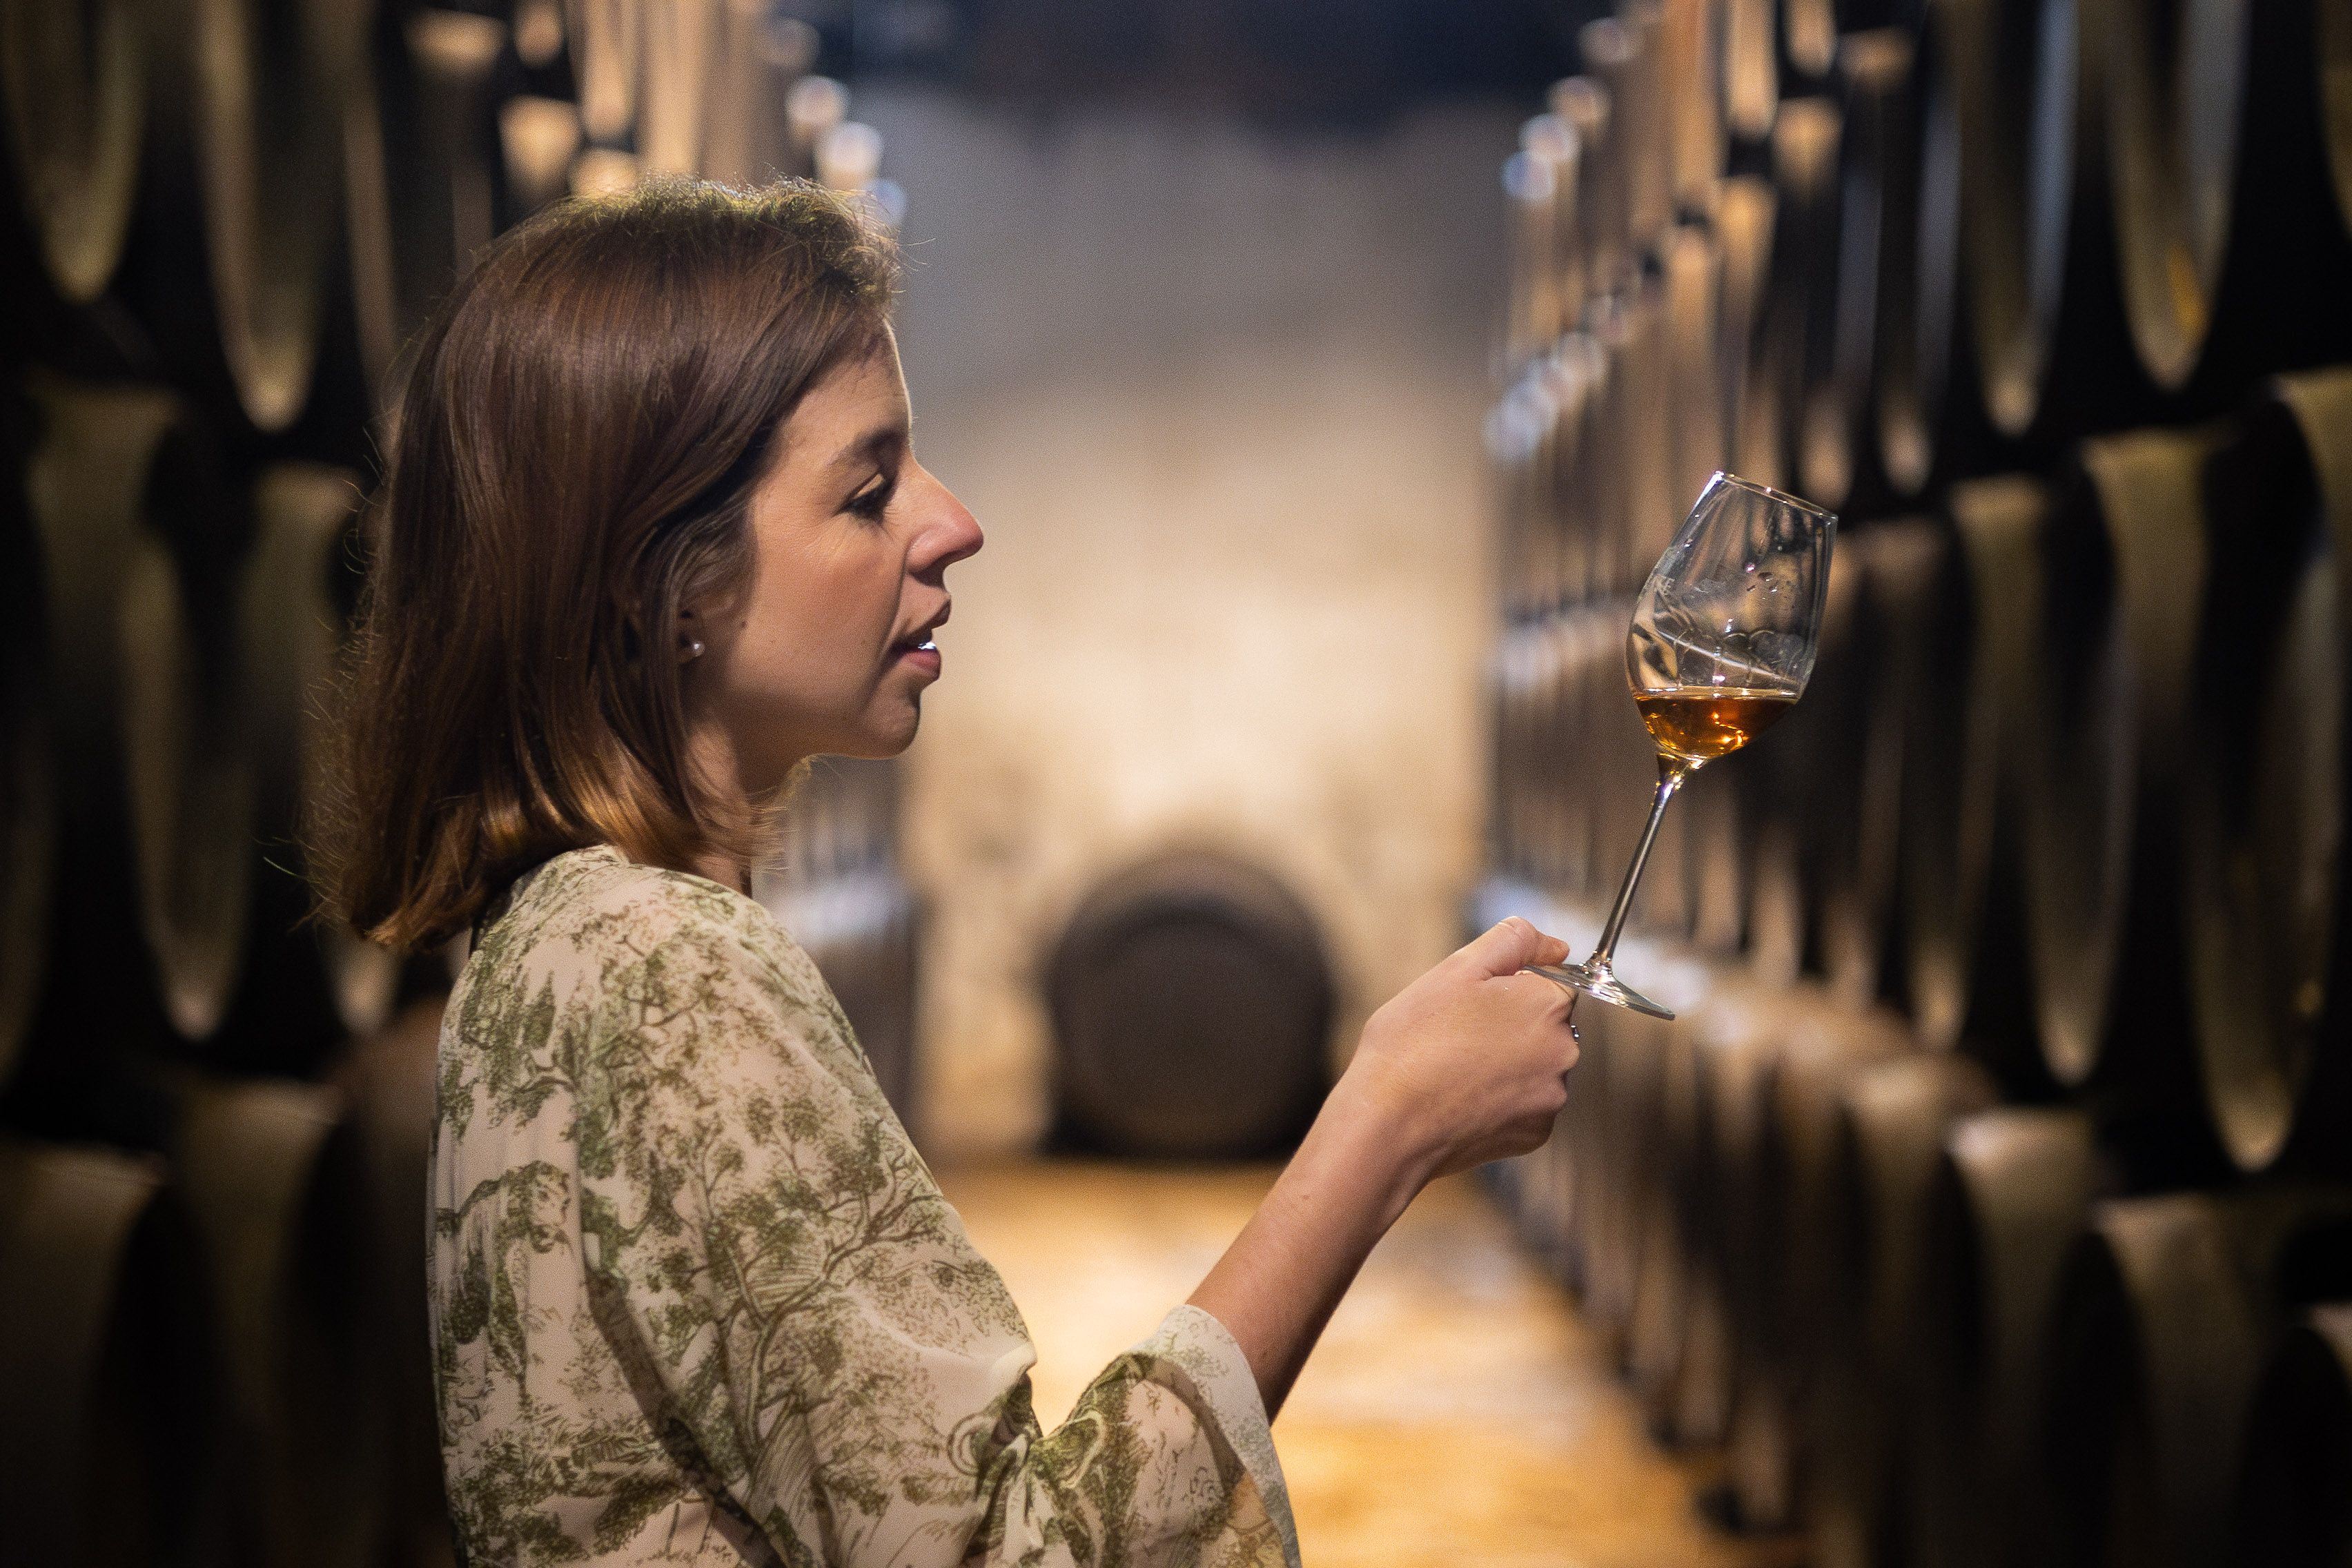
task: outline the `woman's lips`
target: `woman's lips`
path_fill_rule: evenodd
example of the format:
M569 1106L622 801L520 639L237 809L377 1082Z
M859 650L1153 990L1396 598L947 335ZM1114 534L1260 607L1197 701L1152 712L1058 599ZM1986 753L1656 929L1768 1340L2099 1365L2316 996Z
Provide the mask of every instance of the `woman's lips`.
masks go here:
M933 641L926 639L919 642L898 645L898 658L899 661L927 672L935 677L941 671L942 664L940 653Z

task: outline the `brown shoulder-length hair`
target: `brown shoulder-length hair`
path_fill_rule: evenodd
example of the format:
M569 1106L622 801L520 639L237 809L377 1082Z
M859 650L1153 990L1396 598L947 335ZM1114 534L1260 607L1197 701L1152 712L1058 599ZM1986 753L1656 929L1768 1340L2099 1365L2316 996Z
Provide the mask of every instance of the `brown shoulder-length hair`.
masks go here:
M832 366L880 342L898 268L894 245L856 201L795 180L748 191L669 180L614 198L564 201L487 247L415 342L376 511L353 661L339 698L340 782L313 831L322 901L331 914L394 950L407 951L459 932L520 872L564 849L610 842L641 862L685 867L709 850L749 856L757 819L701 786L688 763L677 658L679 607L748 580L748 498L797 402Z

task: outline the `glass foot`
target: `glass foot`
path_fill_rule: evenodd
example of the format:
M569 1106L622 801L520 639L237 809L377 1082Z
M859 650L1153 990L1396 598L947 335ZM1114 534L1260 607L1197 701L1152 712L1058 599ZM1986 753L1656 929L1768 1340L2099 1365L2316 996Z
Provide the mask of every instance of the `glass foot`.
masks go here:
M1664 1020L1673 1021L1675 1013L1623 984L1605 963L1590 962L1564 966L1529 965L1529 971L1605 1004Z

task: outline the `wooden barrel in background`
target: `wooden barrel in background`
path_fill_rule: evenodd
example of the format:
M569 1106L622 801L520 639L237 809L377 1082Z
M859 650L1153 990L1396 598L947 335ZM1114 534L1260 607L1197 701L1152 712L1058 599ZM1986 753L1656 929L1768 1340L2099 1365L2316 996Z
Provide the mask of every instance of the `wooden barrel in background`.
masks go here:
M248 833L249 799L236 726L195 731L170 706L178 687L193 684L218 713L233 600L219 574L228 502L206 438L177 397L152 387L93 386L43 376L29 387L36 434L25 471L25 492L39 557L38 735L52 774L45 788L57 805L57 876L40 915L50 956L28 1024L28 1091L68 1119L47 1125L89 1135L104 1130L140 1144L159 1131L111 1120L144 1117L121 1086L98 1088L140 1047L162 1043L174 1027L201 1031L217 1023L235 982L247 899L243 860L226 840ZM193 615L178 573L184 555L205 582Z
M1622 0L1616 11L1631 49L1630 68L1619 95L1620 122L1626 126L1627 236L1629 245L1640 256L1655 256L1675 216L1671 106L1665 89L1664 29L1662 0Z
M1709 1441L1721 1435L1706 1431L1707 1407L1717 1401L1696 1386L1712 1374L1692 1353L1692 1312L1697 1292L1694 1239L1684 1225L1694 1205L1697 1121L1697 1047L1691 1028L1647 1021L1654 1037L1645 1104L1633 1131L1646 1165L1633 1195L1634 1270L1624 1351L1624 1363L1651 1433L1666 1443Z
M1837 58L1843 132L1839 140L1839 237L1836 242L1828 352L1809 364L1797 444L1799 487L1807 499L1835 510L1868 514L1890 502L1892 487L1881 468L1876 431L1882 288L1892 255L1911 249L1916 234L1900 229L1906 207L1892 187L1916 184L1915 150L1905 122L1916 48L1907 30L1888 27L1851 34L1842 41Z
M6 1418L0 1421L0 1463L18 1506L9 1526L11 1560L84 1568L149 1568L159 1563L229 1562L244 1542L228 1532L219 1489L225 1456L224 1391L204 1265L187 1216L156 1161L80 1148L0 1142L0 1382L7 1388Z
M2027 1505L2041 1482L2038 1441L2044 1329L2056 1300L2066 1252L2105 1182L2091 1121L2069 1109L2012 1107L1979 1112L1949 1127L1919 1214L1919 1314L1908 1340L1910 1416L1893 1438L1904 1445L1909 1561L1920 1568L2000 1568L2026 1559L2039 1520Z
M365 1184L369 1229L379 1244L380 1302L362 1325L373 1337L365 1354L379 1372L383 1408L383 1546L378 1561L396 1568L455 1568L456 1551L447 1509L438 1430L438 1403L428 1317L426 1223L419 1194L426 1193L437 1084L437 1041L446 997L432 994L410 1003L388 1026L356 1039L335 1070L334 1080L348 1105Z
M1620 300L1596 309L1594 331L1612 356L1608 456L1620 571L1612 585L1619 593L1636 594L1688 510L1689 500L1676 498L1670 482L1675 451L1675 356L1664 281L1646 279Z
M1780 5L1776 0L1724 0L1723 119L1731 146L1728 161L1738 164L1745 152L1761 145L1769 136L1781 92L1780 64Z
M2205 428L2102 437L2086 443L2043 533L2029 636L2033 657L2012 671L2021 725L2017 779L2023 801L2024 889L2038 1037L2050 1074L2068 1087L2102 1079L2103 1114L2173 1180L2202 1173L2214 1157L2195 1085L2179 911L2179 791L2185 766L2196 624L2207 567L2201 480L2219 433Z
M148 533L135 543L116 600L122 678L116 717L123 731L131 829L137 859L141 922L173 1028L188 1040L205 1040L220 1027L239 984L253 903L251 841L257 784L247 713L241 700L234 559L218 544L188 546L180 539ZM166 451L149 483L158 500L177 492L185 477Z
M1531 811L1529 852L1525 862L1528 871L1543 887L1562 889L1580 883L1591 875L1590 817L1575 775L1577 689L1570 677L1579 635L1575 626L1555 617L1531 629L1528 731L1525 754Z
M568 193L572 166L580 151L583 136L576 104L568 100L520 95L507 100L499 109L499 136L509 215L517 222Z
M184 68L163 75L174 98L158 128L160 146L184 146L192 178L185 187L166 170L165 185L193 193L204 241L212 323L230 383L247 419L263 432L292 425L309 399L319 350L323 300L341 183L341 150L328 128L338 126L364 47L361 13L336 0L227 0L199 5L184 2L162 9L169 23L162 47ZM184 292L184 269L165 261L157 291ZM186 220L176 212L159 220L167 226Z
M2213 566L2200 618L2188 765L2182 794L2183 876L2181 897L2200 1063L2210 1116L2225 1150L2242 1169L2275 1163L2294 1142L2298 1161L2342 1163L2352 1119L2352 1071L2334 1059L2327 1042L2339 1038L2347 1005L2343 853L2347 681L2352 661L2345 619L2347 572L2352 570L2352 372L2288 377L2210 463L2204 493Z
M2056 1561L2185 1568L2228 1561L2230 1514L2246 1412L2266 1352L2295 1309L2352 1291L2352 1190L2313 1189L2179 1194L2102 1203L2070 1256L2047 1350L2051 1380L2043 1396L2042 1464L2048 1493L2047 1542Z
M114 275L134 206L149 82L146 7L129 0L12 0L0 14L0 112L5 112L15 184L52 287L66 300L85 304L98 298Z
M819 879L782 883L765 895L764 902L812 956L839 1001L880 1084L903 1122L916 1119L916 958L920 910L905 882L880 863Z
M1812 800L1812 859L1820 879L1812 946L1831 992L1850 1005L1867 1005L1880 996L1895 930L1895 900L1906 792L1915 784L1905 750L1908 702L1923 679L1910 662L1927 655L1915 631L1923 618L1932 616L1946 542L1937 524L1916 518L1875 523L1840 541L1836 555L1856 562L1860 577L1849 636L1834 668L1819 663L1804 700L1826 698L1834 720L1832 745L1813 759L1819 784Z
M0 1082L5 1082L21 1047L44 981L58 827L54 768L42 692L44 617L39 605L39 552L29 510L25 451L31 415L16 387L0 393Z
M1952 0L1935 17L1958 132L1965 273L1983 402L1995 426L2007 436L2063 438L2148 417L2150 392L2133 355L2116 286L2113 228L2104 175L2104 55L2083 20L2088 0Z
M1791 74L1810 85L1820 85L1842 64L1841 9L1837 0L1782 0L1782 48L1784 63Z
M2347 232L2352 232L2352 16L2340 6L2317 5L2314 57L2317 68L2321 107L2321 129L2334 185L2338 216Z
M2343 280L2352 270L2352 247L2332 208L2326 132L2312 67L2316 16L2336 7L2327 0L2223 6L2182 0L2137 0L2097 8L2099 37L2084 42L2105 52L2109 169L2124 298L2139 361L2158 385L2207 409L2233 403L2250 379L2268 372L2328 363L2352 353L2352 320L2343 309Z
M583 121L591 142L605 146L622 142L630 132L637 113L643 63L642 0L566 0L567 37Z
M702 170L707 178L731 184L756 184L791 168L791 153L782 108L792 85L814 68L821 43L816 29L799 17L781 16L762 0L724 0L716 79L707 103Z
M1552 573L1562 604L1575 604L1597 591L1608 563L1595 542L1593 525L1593 476L1603 459L1601 445L1610 372L1607 353L1594 335L1580 330L1565 334L1554 350L1545 381L1559 416L1550 439L1547 481L1552 490L1549 510L1557 561Z
M1601 1103L1597 1142L1592 1145L1596 1200L1585 1251L1585 1309L1613 1358L1630 1364L1646 1244L1670 1243L1670 1237L1652 1233L1663 1168L1657 1137L1671 1026L1619 1010L1592 1009L1583 1014L1578 1026L1593 1057ZM1665 1260L1649 1259L1654 1269Z
M1058 1107L1063 1134L1099 1150L1165 1157L1235 1157L1284 1149L1304 1132L1328 1087L1332 985L1319 932L1307 909L1271 876L1251 865L1209 853L1177 853L1139 865L1099 886L1076 910L1053 949L1045 982L1056 1047Z
M2273 1352L2251 1405L2241 1440L2242 1458L2231 1514L2232 1538L2239 1562L2273 1568L2337 1568L2352 1557L2352 1303L2338 1302L2315 1308Z
M1820 1459L1811 1515L1818 1568L1860 1568L1901 1560L1911 1485L1900 1440L1919 1377L1913 1334L1924 1304L1924 1214L1949 1131L1956 1123L1997 1103L1997 1087L1982 1068L1961 1055L1905 1054L1874 1064L1855 1074L1840 1090L1832 1167L1830 1300L1819 1364L1811 1371L1811 1438Z
M240 698L256 785L247 845L253 901L245 978L224 1030L229 1047L212 1059L265 1070L312 1071L346 1037L373 1035L388 1018L399 981L399 963L389 952L314 916L305 851L311 816L332 786L333 684L347 652L349 619L359 588L362 485L356 473L323 465L283 462L260 472L248 496L251 538L237 584Z
M1912 682L1902 704L1907 719L1898 904L1905 943L1902 988L1914 1028L1929 1048L1949 1048L1967 1037L1998 1039L2024 1033L2028 1027L2017 878L2017 812L2005 765L2019 719L2013 694L2030 676L2028 638L2036 555L2051 502L2045 488L2033 479L2007 475L1955 487L1947 507L1950 524L1936 584L1906 632L1912 642L1900 665Z
M1900 88L1887 98L1883 123L1886 147L1878 231L1874 435L1879 469L1897 496L1918 496L1935 483L1983 468L1993 443L1980 393L1961 278L1961 178L1959 131L1944 55L1942 10L1937 7L1912 37L1912 60Z
M1838 162L1843 126L1838 106L1824 97L1783 100L1775 117L1770 142L1774 197L1769 251L1746 361L1738 424L1732 433L1733 463L1742 477L1777 488L1801 489L1802 426L1807 387L1827 375L1834 332L1840 196Z
M1637 145L1646 125L1647 107L1637 101L1641 62L1635 36L1616 17L1604 16L1580 27L1576 37L1586 77L1599 90L1606 113L1594 121L1585 104L1575 106L1564 118L1584 113L1598 133L1587 137L1585 171L1591 203L1579 205L1586 239L1586 286L1589 298L1598 299L1620 292L1635 270L1637 259L1631 236L1635 194Z
M386 6L364 36L340 115L345 187L343 249L349 259L347 282L364 378L376 404L386 404L394 392L401 352L455 280L462 259L492 237L500 222L523 216L502 193L508 162L500 153L490 89L509 38L504 23L466 12ZM546 198L545 114L530 150L541 160L529 170L543 182L532 195Z
M1843 539L1832 552L1819 633L1820 653L1805 697L1783 722L1742 752L1735 764L1748 845L1747 933L1749 960L1759 974L1790 982L1816 959L1825 866L1818 847L1853 826L1840 816L1857 808L1862 769L1860 750L1868 731L1853 722L1865 708L1870 668L1854 643L1871 546Z
M1714 211L1725 158L1723 81L1726 11L1718 0L1664 0L1659 33L1660 68L1658 85L1664 104L1670 189L1675 209L1685 215L1706 215Z
M1663 254L1664 331L1670 446L1664 461L1664 497L1676 528L1715 472L1727 466L1728 453L1718 350L1723 283L1723 248L1710 226L1686 222L1676 226Z
M1823 1268L1836 1249L1834 1171L1839 1094L1846 1079L1895 1052L1898 1041L1883 1025L1768 985L1757 1013L1746 1027L1727 1029L1711 1041L1702 1071L1701 1116L1713 1172L1706 1181L1722 1206L1720 1251L1725 1295L1732 1315L1733 1392L1727 1442L1728 1479L1738 1519L1752 1528L1783 1528L1797 1518L1807 1460L1805 1422L1828 1305Z
M1717 359L1715 374L1723 404L1720 437L1727 467L1737 468L1741 459L1740 435L1748 426L1747 406L1750 391L1750 370L1765 316L1766 291L1770 279L1778 204L1777 191L1769 179L1744 174L1724 180L1715 218L1715 233L1721 254L1717 310Z
M1561 199L1556 205L1557 230L1552 247L1559 266L1563 325L1580 325L1586 308L1598 292L1593 268L1598 259L1596 235L1601 233L1606 205L1613 197L1605 163L1611 124L1611 103L1607 89L1592 77L1579 75L1556 82L1547 94L1548 111L1564 127L1575 148L1573 165L1559 164L1555 172L1561 184Z
M389 1254L372 1231L363 1151L338 1091L320 1086L258 1079L192 1085L184 1093L172 1155L209 1262L228 1390L227 1496L252 1561L268 1568L363 1561L381 1537L384 1485L383 1391L373 1317L386 1300L378 1263Z

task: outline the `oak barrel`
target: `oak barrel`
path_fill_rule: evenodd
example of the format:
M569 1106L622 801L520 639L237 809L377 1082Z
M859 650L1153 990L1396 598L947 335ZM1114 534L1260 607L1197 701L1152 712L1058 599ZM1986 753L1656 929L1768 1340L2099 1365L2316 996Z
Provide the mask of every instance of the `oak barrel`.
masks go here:
M2334 184L2339 219L2347 231L2352 231L2352 14L2338 5L2316 6L2315 62L2317 68L2322 110L2322 128Z
M2047 1543L2059 1563L2130 1563L2147 1568L2186 1568L2228 1561L2230 1510L2246 1414L2265 1354L2296 1309L2352 1291L2352 1190L2277 1188L2226 1194L2183 1194L2101 1203L2069 1258L2051 1331L2041 1460L2048 1480Z
M1875 437L1878 468L1896 495L1916 496L1938 480L1982 469L1992 439L1979 386L1961 274L1961 165L1958 119L1943 54L1941 10L1937 8L1912 37L1912 59L1900 89L1885 100L1874 344Z
M1906 1344L1914 1365L1910 1417L1895 1436L1903 1444L1910 1561L1919 1568L2005 1568L2020 1560L2039 1519L2027 1505L2042 1477L2037 1448L2044 1328L2055 1305L2064 1258L2105 1180L2091 1121L2078 1110L2011 1106L1969 1116L1948 1129L1920 1215L1918 1315Z
M350 613L359 591L362 489L356 473L325 465L289 462L268 466L256 479L249 500L251 538L237 587L239 691L254 773L251 932L245 983L227 1024L268 1048L240 1048L241 1066L308 1070L347 1036L373 1036L387 1020L399 974L394 955L338 925L317 921L304 858L306 833L316 807L332 787L332 695L348 647Z
M2231 1515L2238 1563L2267 1568L2338 1568L2352 1558L2352 1303L2340 1301L2314 1308L2272 1352L2249 1410L2242 1441L2243 1458Z
M1930 1048L1950 1048L1967 1034L1980 1037L2025 1037L2031 1026L2021 997L2021 910L2017 887L2017 812L2004 759L2014 749L2019 716L2015 694L2030 678L2028 636L2037 551L2051 503L2045 486L2021 476L2001 476L1958 485L1950 495L1939 567L1915 620L1904 628L1909 647L1897 667L1910 684L1901 704L1906 718L1897 905L1904 939L1902 986L1913 1029Z
M1980 1067L1962 1055L1898 1054L1857 1073L1842 1089L1833 1166L1832 1289L1811 1414L1821 1459L1812 1516L1819 1568L1863 1567L1901 1560L1911 1478L1905 1472L1900 1437L1922 1374L1911 1342L1923 1306L1926 1209L1948 1132L1955 1123L1996 1103L1997 1088Z
M190 178L198 205L218 347L244 415L260 431L280 431L292 424L309 401L320 345L322 307L341 181L341 150L335 136L364 50L364 16L337 0L181 0L159 9L168 19L163 47L178 68L161 76L177 96L160 128L159 145L184 145L194 169L160 171L166 184ZM185 283L176 271L155 280L157 288L177 293Z
M10 1560L68 1568L148 1568L158 1563L226 1562L232 1545L218 1492L223 1454L223 1391L203 1265L187 1215L157 1161L87 1148L0 1142L0 1382L9 1392L0 1413L0 1464L20 1505L9 1525Z
M1278 880L1257 867L1220 854L1188 850L1154 858L1109 879L1082 902L1053 948L1045 982L1056 1046L1058 1106L1064 1132L1074 1141L1109 1151L1167 1157L1229 1157L1272 1152L1302 1135L1326 1091L1333 984L1314 916Z
M836 996L877 1079L901 1121L912 1124L916 1117L917 1061L916 1049L919 909L912 889L892 867L871 864L821 878L760 889L762 900L808 952Z
M383 1388L372 1316L388 1299L378 1269L389 1253L372 1229L363 1147L338 1091L316 1085L258 1079L194 1084L184 1092L173 1154L209 1264L228 1386L227 1494L250 1536L249 1560L269 1568L362 1561L378 1539L383 1521Z
M1840 197L1838 159L1843 122L1838 105L1824 97L1783 100L1773 123L1770 146L1774 203L1770 250L1747 360L1739 423L1732 433L1735 471L1757 482L1790 489L1803 488L1802 451L1808 388L1827 380L1835 325Z
M0 112L6 116L6 143L17 192L51 284L68 300L86 303L99 298L114 274L132 213L145 121L149 68L146 7L131 0L12 0L0 9Z
M1965 279L1983 401L1995 427L2006 435L2064 437L2145 416L2151 395L2132 352L2117 289L2113 226L2105 183L2104 58L2095 26L2097 0L1950 0L1934 16L1958 130Z
M1880 468L1875 431L1881 304L1891 253L1917 244L1916 228L1901 228L1906 205L1892 187L1916 182L1915 150L1906 122L1916 50L1908 31L1889 27L1854 33L1843 39L1837 56L1843 132L1839 141L1840 183L1828 351L1809 363L1798 447L1798 488L1811 500L1832 509L1871 511L1886 502L1892 487Z
M58 880L47 989L57 1005L84 1009L77 1023L116 1044L144 1038L158 1016L184 1036L202 1038L218 1026L237 984L250 892L252 772L237 700L234 508L212 443L175 396L154 388L95 386L42 378L31 387L39 432L27 466L27 493L39 546L47 666L42 686L64 860L77 874ZM142 944L152 961L149 979L119 960Z
M2252 374L2337 360L2352 351L2352 320L2343 309L2343 279L2352 271L2352 247L2335 212L2321 100L2311 62L2315 18L2333 0L2270 0L2267 4L2216 5L2195 0L2138 0L2102 5L2112 193L2124 298L2139 361L2158 385L2207 407L2233 405Z
M721 44L721 0L639 0L644 31L642 67L635 142L643 167L649 172L695 175L701 172L708 107L718 51Z
M384 1560L404 1568L455 1568L456 1547L448 1512L438 1431L438 1401L427 1309L427 1253L418 1194L426 1191L436 1106L438 1035L446 997L432 994L410 1003L387 1026L356 1038L334 1071L335 1083L348 1105L366 1190L369 1226L382 1300L364 1325L373 1337L365 1353L379 1369L383 1419Z
M1851 1005L1867 1005L1880 994L1892 941L1904 797L1914 783L1905 752L1907 701L1922 682L1915 662L1942 652L1921 647L1917 626L1931 614L1945 541L1935 523L1915 519L1883 521L1856 531L1838 542L1832 571L1852 570L1858 578L1843 640L1817 668L1805 697L1825 721L1809 765L1811 780L1803 808L1814 828L1810 851L1818 883L1812 946L1831 992Z
M29 414L16 388L9 388L0 417L0 1083L5 1081L24 1041L47 968L50 908L57 852L58 806L43 688L45 670L38 550L31 518L25 450Z
M1807 1421L1825 1327L1837 1223L1835 1169L1840 1094L1848 1080L1901 1049L1900 1037L1885 1020L1861 1017L1827 1005L1815 994L1782 991L1764 998L1759 1025L1724 1037L1706 1070L1703 1118L1714 1171L1710 1183L1723 1206L1721 1257L1732 1324L1734 1382L1727 1445L1729 1478L1739 1520L1753 1527L1778 1528L1794 1521L1807 1474Z
M637 114L644 53L643 0L568 0L566 10L572 58L583 125L591 140L603 145L621 142L630 131Z
M2293 1151L2298 1162L2343 1162L2352 1121L2352 1073L2332 1050L2347 1007L2343 849L2347 681L2352 660L2345 618L2347 571L2352 571L2352 373L2335 371L2284 379L2211 463L2205 486L2213 567L2200 622L2187 776L2182 790L2183 880L2181 897L2200 1064L2209 1112L2224 1148L2242 1169L2263 1169Z
M2018 783L2022 796L2026 920L2039 1042L2051 1075L2070 1087L2101 1079L2104 1116L2171 1177L2200 1174L2212 1156L2194 1077L2179 907L2179 791L2184 770L2197 616L2208 565L2201 482L2219 432L2203 428L2133 434L2086 441L2043 535L2029 637L2034 657L2013 672L2022 684L2011 694L2021 713Z

